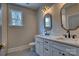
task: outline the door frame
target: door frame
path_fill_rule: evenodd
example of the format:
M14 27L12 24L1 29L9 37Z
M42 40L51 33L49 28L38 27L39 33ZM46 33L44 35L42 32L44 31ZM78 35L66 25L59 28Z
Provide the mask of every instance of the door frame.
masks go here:
M3 56L7 55L8 51L8 4L6 3L2 3L1 5L2 17L2 42L3 48L1 50L1 55Z

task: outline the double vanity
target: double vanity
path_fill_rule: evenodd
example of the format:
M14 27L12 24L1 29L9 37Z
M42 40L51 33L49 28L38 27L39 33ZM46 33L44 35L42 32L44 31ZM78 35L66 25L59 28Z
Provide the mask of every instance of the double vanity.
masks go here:
M75 56L79 55L79 44L78 41L79 43L79 38L77 39L78 38L74 39L65 38L62 36L53 36L49 35L51 36L48 36L44 35L46 36L42 35L37 35L35 38L35 43L36 43L35 47L36 49L36 53L41 56L73 56L77 55Z

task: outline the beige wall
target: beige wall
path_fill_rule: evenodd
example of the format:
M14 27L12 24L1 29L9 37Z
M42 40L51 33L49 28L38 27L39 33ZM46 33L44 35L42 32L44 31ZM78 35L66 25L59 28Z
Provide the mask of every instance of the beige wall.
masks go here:
M19 28L11 27L8 26L8 48L12 48L24 45L26 45L30 42L34 40L34 36L37 34L37 26L36 19L37 21L36 16L36 12L33 10L26 8L17 6L9 5L9 8L13 8L19 10L23 12L23 15L24 19L23 17L24 21L24 26Z

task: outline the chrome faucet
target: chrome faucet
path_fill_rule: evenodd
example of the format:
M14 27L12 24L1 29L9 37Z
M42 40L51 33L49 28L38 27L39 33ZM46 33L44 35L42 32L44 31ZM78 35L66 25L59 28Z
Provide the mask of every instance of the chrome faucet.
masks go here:
M50 35L49 31L45 31L45 35Z
M67 32L68 34L68 38L72 38L71 37L69 29Z

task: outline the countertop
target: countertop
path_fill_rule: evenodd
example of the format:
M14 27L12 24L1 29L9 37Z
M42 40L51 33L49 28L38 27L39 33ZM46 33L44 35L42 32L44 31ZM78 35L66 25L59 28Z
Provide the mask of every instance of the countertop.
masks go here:
M50 36L44 35L37 35L34 37L38 37L47 39L57 42L70 45L74 46L79 48L79 38L71 39L73 38L66 38L63 36L56 36L48 35Z

